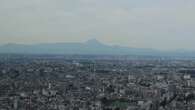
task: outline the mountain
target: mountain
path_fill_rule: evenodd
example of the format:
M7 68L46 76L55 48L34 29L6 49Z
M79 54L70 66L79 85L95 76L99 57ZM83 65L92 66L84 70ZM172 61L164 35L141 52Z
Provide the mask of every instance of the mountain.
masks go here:
M95 39L91 39L93 40L88 40L87 42L81 43L51 43L35 44L31 45L17 44L8 44L0 46L0 53L6 53L25 54L80 54L103 55L141 55L160 56L178 56L195 57L195 52L187 51L161 51L152 49L138 48L133 48L118 46L111 46L103 44L97 40Z

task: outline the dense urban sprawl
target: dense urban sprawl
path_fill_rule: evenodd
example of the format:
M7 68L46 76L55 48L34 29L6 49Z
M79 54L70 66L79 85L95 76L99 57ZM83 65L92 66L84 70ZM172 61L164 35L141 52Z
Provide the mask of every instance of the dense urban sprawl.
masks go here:
M40 56L36 55L0 55L0 110L195 110L195 59L184 59L153 57L140 58L134 57L112 56L94 56L96 57L88 56L53 56L45 55Z

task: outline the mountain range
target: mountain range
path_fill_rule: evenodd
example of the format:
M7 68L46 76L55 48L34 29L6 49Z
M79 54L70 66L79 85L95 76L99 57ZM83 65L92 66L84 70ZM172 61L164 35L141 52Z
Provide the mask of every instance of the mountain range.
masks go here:
M195 57L195 52L193 51L163 51L151 49L143 48L134 48L118 46L114 46L106 45L100 42L95 39L91 39L86 42L82 43L50 43L34 44L30 45L20 44L7 44L0 46L0 53L22 54L76 54L87 55L85 54L94 55L141 55L160 56L174 56L191 57Z

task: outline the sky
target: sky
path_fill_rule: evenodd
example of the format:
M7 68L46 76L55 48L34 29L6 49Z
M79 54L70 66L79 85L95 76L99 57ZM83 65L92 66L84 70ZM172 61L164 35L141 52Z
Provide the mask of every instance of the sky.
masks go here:
M96 39L106 44L113 45L117 45L140 48L148 48L168 50L184 49L189 50L195 50L195 0L0 0L0 44L15 43L29 44L63 42L84 42L90 39Z

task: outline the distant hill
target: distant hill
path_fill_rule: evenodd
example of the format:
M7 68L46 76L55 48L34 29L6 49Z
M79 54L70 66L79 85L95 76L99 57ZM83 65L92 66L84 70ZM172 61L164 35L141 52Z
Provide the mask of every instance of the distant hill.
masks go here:
M143 55L162 56L174 56L193 57L195 56L195 52L187 51L163 51L156 50L152 49L138 48L133 48L118 46L111 46L103 44L95 39L93 39L83 43L47 43L30 45L18 44L8 44L0 46L0 53L5 53L24 54L79 54L102 55Z

